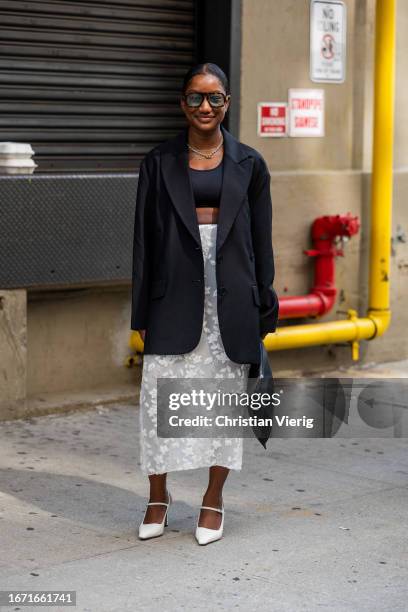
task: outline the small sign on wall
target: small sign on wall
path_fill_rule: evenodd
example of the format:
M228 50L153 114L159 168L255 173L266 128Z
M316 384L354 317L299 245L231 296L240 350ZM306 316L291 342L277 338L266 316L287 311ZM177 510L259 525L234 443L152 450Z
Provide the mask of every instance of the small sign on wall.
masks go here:
M287 104L286 102L258 102L258 136L269 137L280 137L287 136L287 125L288 121Z
M310 79L315 82L340 83L344 82L345 78L346 56L346 34L347 16L345 2L338 0L311 0L310 9Z
M295 89L293 88L289 90L289 136L294 137L324 137L324 89Z

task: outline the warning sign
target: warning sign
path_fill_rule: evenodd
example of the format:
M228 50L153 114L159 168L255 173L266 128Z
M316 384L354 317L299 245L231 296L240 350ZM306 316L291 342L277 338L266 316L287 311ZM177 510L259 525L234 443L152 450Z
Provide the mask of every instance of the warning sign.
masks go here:
M346 54L346 29L347 19L345 2L338 0L311 0L310 11L310 79L315 82L335 82L340 83L345 80Z
M320 137L324 136L324 90L320 89L289 89L289 136L294 137Z
M287 136L287 103L283 102L260 102L258 105L258 136L277 137Z

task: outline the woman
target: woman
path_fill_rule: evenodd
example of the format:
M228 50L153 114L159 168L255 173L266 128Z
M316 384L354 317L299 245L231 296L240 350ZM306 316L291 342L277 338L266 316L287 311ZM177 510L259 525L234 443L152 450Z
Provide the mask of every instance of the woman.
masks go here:
M241 470L243 438L166 438L157 436L157 378L233 378L237 391L245 391L250 364L259 362L259 338L276 329L278 314L278 299L273 289L274 267L271 234L270 174L263 158L256 150L239 142L221 125L230 104L228 79L220 67L211 63L194 65L185 76L180 104L189 126L176 136L151 150L141 163L136 208L133 258L132 329L139 330L144 342L144 356L140 397L141 467L150 480L150 499L138 533L141 540L162 535L172 499L166 485L167 471L209 466L209 482L202 501L195 534L200 545L222 538L224 520L223 487L230 469Z

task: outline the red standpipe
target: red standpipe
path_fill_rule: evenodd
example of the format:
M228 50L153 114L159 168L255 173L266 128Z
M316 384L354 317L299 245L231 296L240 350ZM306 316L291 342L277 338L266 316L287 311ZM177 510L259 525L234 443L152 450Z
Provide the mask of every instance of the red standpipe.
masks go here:
M335 285L335 256L344 256L343 248L337 248L337 242L347 240L352 236L358 233L360 226L359 219L349 213L345 215L336 215L319 217L313 223L311 232L312 236L313 249L303 251L310 257L315 257L314 284L309 294L302 296L279 297L279 319L284 319L324 315L331 310L336 300L337 292Z

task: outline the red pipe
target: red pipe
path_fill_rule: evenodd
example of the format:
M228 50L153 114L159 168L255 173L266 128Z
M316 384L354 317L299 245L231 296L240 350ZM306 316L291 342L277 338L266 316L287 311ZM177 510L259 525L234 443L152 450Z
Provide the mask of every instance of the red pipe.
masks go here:
M337 242L347 240L359 231L360 225L358 218L349 213L345 215L325 216L314 219L311 232L313 245L313 249L303 251L310 257L315 257L314 284L309 294L302 296L295 296L283 297L279 299L279 319L283 319L316 316L320 316L330 311L336 301L337 291L335 284L335 256L344 256L343 248L337 248Z

